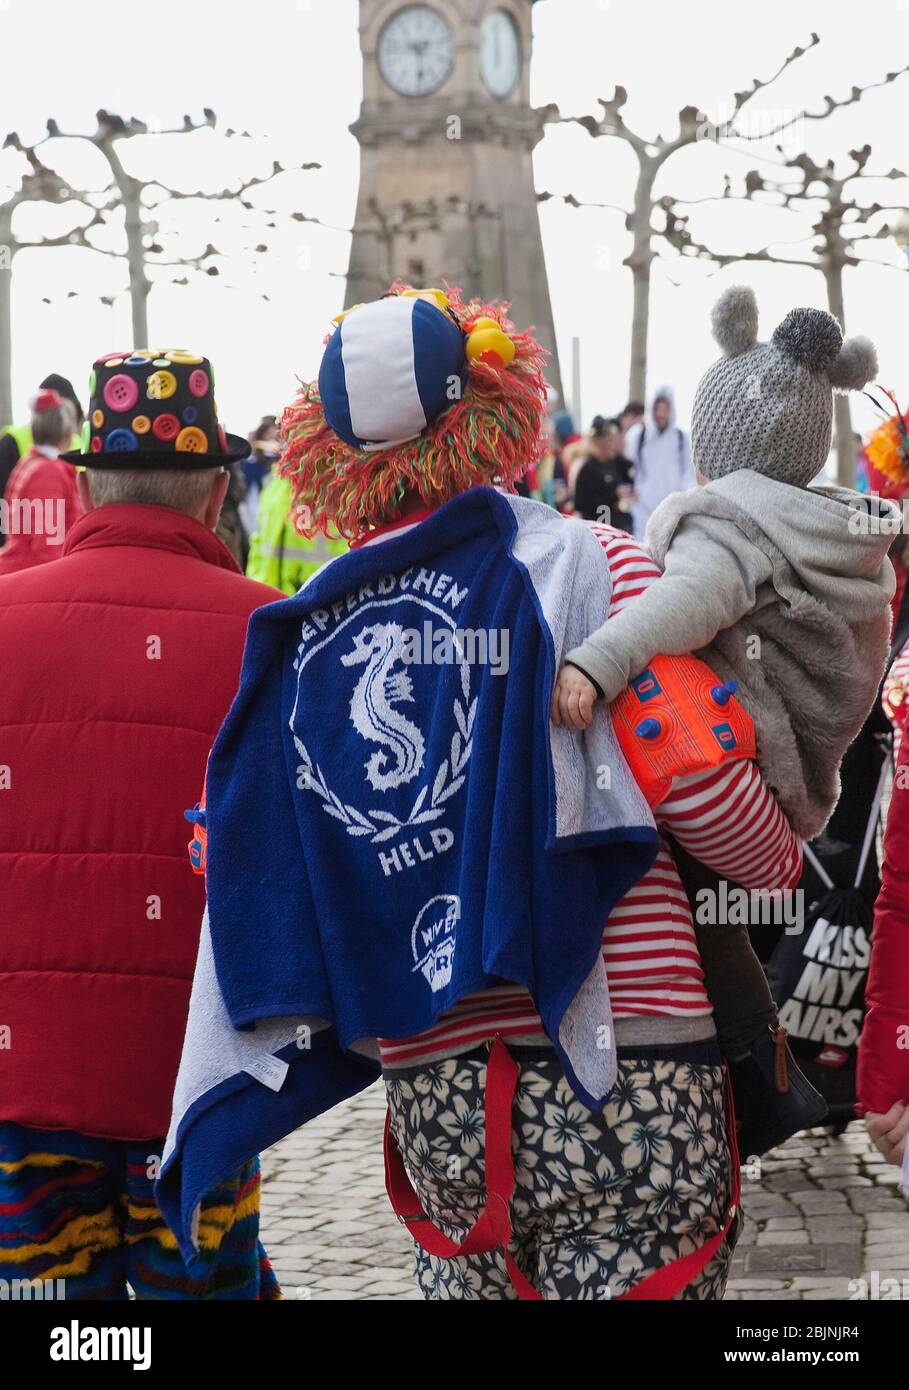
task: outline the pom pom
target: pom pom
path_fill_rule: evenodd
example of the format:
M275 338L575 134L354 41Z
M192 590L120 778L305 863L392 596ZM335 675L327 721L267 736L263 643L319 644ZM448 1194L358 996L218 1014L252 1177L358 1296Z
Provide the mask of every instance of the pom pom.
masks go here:
M63 405L63 399L57 392L52 389L45 388L41 390L34 399L32 407L34 413L38 414L47 412Z
M758 311L756 298L752 289L747 286L731 286L721 296L714 306L711 317L713 335L726 357L739 355L755 345L758 333Z
M497 321L489 317L481 317L476 322L466 341L465 351L468 360L471 364L479 360L506 367L510 366L515 356L515 346L501 329Z
M836 318L826 311L808 308L798 308L790 311L772 335L772 342L794 362L816 372L829 371L838 356L843 345L842 331Z
M858 336L845 341L837 358L829 370L829 377L834 388L841 391L860 390L878 374L878 360L874 345L867 337Z

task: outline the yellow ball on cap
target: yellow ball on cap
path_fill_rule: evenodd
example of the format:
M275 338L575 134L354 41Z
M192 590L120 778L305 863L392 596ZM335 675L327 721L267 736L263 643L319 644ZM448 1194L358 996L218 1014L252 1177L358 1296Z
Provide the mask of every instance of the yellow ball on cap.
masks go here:
M466 355L469 362L480 360L504 367L510 366L516 355L515 345L494 318L484 317L476 321L468 336L466 344Z

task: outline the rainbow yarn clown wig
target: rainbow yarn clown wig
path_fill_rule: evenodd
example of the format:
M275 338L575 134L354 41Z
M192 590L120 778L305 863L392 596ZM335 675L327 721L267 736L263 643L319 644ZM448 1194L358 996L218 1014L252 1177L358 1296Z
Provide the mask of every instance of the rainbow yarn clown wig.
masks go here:
M463 303L458 290L415 290L397 283L384 299L356 306L340 315L327 342L317 382L305 385L281 418L283 453L279 471L292 482L295 526L302 535L334 532L351 539L395 516L403 496L414 492L427 506L436 506L473 486L494 483L509 489L543 451L542 428L548 397L542 373L545 351L529 332L517 333L502 304Z

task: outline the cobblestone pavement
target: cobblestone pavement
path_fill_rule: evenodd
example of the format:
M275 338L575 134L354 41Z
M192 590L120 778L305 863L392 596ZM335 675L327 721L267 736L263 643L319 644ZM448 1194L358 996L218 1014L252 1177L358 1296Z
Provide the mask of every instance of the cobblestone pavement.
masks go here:
M751 1300L818 1299L850 1300L857 1291L854 1281L864 1276L873 1291L876 1281L909 1278L909 1204L897 1189L898 1169L886 1166L866 1138L863 1127L856 1122L838 1139L819 1129L799 1135L761 1161L759 1171L743 1170L743 1196L746 1224L739 1242L726 1298ZM385 1107L384 1090L380 1083L309 1124L263 1155L263 1238L288 1298L343 1300L420 1298L411 1280L412 1242L392 1215L384 1192L381 1141Z

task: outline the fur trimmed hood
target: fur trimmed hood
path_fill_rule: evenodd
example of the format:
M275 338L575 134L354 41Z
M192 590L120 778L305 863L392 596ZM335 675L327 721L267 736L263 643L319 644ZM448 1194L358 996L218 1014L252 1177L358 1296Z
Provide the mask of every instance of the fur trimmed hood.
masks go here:
M724 678L739 681L739 696L755 722L760 766L797 832L807 840L819 834L839 798L838 765L874 703L887 659L895 578L888 552L900 514L892 503L839 488L799 489L745 469L691 492L670 497L654 515L645 537L651 553L661 566L683 522L687 550L702 557L704 585L712 584L710 556L720 526L727 535L730 522L740 537L734 554L743 572L759 577L754 611L717 634L712 643L698 654Z

